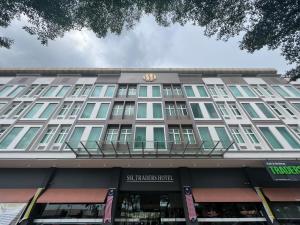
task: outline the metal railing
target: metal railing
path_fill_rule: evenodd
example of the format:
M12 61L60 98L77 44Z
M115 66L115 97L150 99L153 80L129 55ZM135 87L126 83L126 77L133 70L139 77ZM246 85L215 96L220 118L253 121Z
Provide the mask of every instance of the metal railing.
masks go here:
M136 141L132 142L126 141L81 141L79 142L66 142L66 146L75 154L77 158L138 158L182 158L187 157L191 158L212 157L223 157L224 153L230 150L235 150L234 141L224 147L220 141L206 142L206 141L199 143L177 142L155 141Z

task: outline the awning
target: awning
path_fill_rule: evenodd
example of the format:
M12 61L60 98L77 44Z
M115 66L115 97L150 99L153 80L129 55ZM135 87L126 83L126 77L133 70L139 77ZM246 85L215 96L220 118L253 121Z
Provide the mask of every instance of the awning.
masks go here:
M248 202L261 202L260 198L254 190L250 188L193 188L192 191L195 202Z
M37 189L25 189L19 188L21 189L0 189L0 203L27 203L34 195Z
M300 201L300 188L263 188L263 192L270 201Z
M51 188L47 190L38 198L37 203L103 203L105 200L107 192L107 189L100 188L96 189L86 188L75 189L67 188Z

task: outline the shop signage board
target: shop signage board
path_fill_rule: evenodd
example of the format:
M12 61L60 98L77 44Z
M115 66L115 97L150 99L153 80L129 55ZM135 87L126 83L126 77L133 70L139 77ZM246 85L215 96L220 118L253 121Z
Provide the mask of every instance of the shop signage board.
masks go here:
M300 181L300 161L267 161L266 164L266 168L268 172L274 181Z

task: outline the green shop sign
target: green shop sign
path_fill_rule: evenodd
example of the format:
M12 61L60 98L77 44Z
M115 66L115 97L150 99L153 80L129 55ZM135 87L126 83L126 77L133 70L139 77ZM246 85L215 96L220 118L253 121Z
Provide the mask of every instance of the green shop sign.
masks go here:
M300 181L300 162L296 161L267 161L266 164L267 171L268 171L273 180L278 181Z

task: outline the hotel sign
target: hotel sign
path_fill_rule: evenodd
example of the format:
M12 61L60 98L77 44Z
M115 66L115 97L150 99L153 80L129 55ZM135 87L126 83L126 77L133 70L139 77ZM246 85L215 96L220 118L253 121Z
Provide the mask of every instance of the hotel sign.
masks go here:
M300 162L296 161L268 161L267 160L266 165L267 170L274 181L300 181Z
M130 182L145 183L167 183L174 182L174 179L172 175L168 175L152 174L146 174L148 175L142 174L130 174L126 176L126 182Z

